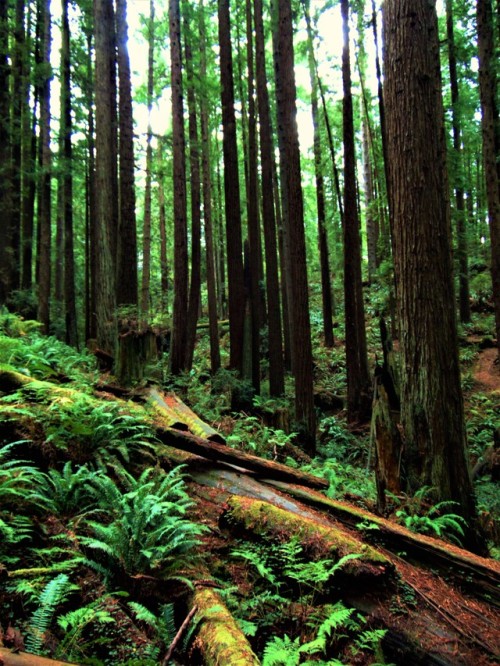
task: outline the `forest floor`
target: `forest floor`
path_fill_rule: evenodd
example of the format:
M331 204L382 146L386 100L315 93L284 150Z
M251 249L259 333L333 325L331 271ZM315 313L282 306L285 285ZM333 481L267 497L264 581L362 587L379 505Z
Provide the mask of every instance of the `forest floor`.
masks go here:
M500 364L498 361L498 353L495 347L484 349L479 351L478 359L474 366L473 376L479 390L490 392L500 392Z

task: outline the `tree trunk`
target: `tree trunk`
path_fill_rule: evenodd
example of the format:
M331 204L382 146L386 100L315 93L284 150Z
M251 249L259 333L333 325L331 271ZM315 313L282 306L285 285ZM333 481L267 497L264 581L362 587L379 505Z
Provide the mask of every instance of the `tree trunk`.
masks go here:
M206 94L202 91L200 103L201 109L200 117L201 123L202 151L203 208L206 255L206 271L208 302L211 371L213 375L221 366L218 327L216 281L216 273L213 234L212 197L212 187L210 165L210 141L208 111L208 100ZM202 11L200 11L200 29L201 75L202 81L206 81L207 74L206 53L206 34L205 19Z
M457 244L457 254L459 274L459 306L460 322L469 323L471 319L470 314L470 303L468 267L468 248L466 228L466 214L464 202L464 169L461 142L461 130L457 68L457 59L455 47L453 19L453 0L446 0L446 16L448 55L451 91L453 146L453 176L455 195L455 205Z
M315 451L316 425L313 390L313 371L310 327L303 202L301 182L300 157L296 119L296 91L294 69L293 34L291 5L290 0L277 0L276 41L276 78L281 82L277 89L277 103L279 111L279 120L282 124L282 137L283 143L280 147L280 159L283 167L282 172L284 179L284 193L287 203L284 217L285 245L288 284L292 364L292 370L295 380L295 415L299 432L303 436L304 448L308 454L313 455Z
M95 294L96 334L98 347L113 356L117 337L115 313L116 303L115 264L112 251L112 238L115 233L115 218L114 211L117 191L115 162L116 150L115 115L112 102L113 96L110 92L110 82L114 76L115 68L111 65L114 61L114 17L109 0L95 0L94 8L95 44L95 97L96 119L96 181L95 185L96 209L95 246L93 251L96 255Z
M75 276L73 222L73 179L72 122L71 89L70 37L68 13L68 0L62 0L62 38L61 61L61 108L60 131L62 136L63 162L64 167L62 180L63 192L64 248L64 314L66 343L73 346L78 347L78 335L76 305Z
M188 270L186 195L185 138L184 130L180 16L179 0L169 0L169 22L171 61L172 65L171 73L173 130L173 165L174 187L174 284L173 321L170 354L170 370L175 375L180 373L185 367L185 353L187 330Z
M136 202L135 185L134 146L130 63L128 51L127 0L116 0L116 20L117 54L119 86L119 226L117 245L117 306L123 305L137 307L138 303L137 249L137 237L135 208Z
M498 156L500 151L499 140L499 128L498 109L496 105L497 83L496 79L492 5L491 0L477 0L477 20L480 92L482 115L483 155L486 185L486 193L488 210L489 228L491 243L491 269L498 353L500 359L500 195L499 188L500 184Z
M223 138L226 235L228 263L229 316L230 324L230 367L241 374L243 361L244 296L241 219L236 126L234 103L234 94L232 52L230 32L229 0L219 0L218 5L221 83L221 93Z
M451 257L450 220L447 190L446 151L441 93L438 30L435 6L424 0L386 0L384 17L387 132L389 138L391 211L393 215L394 251L399 321L402 333L401 342L402 373L401 412L405 441L402 462L405 487L410 494L425 485L432 486L437 501L450 500L458 503L456 509L469 523L466 538L467 547L484 552L484 543L475 531L476 511L468 465L458 353Z
M262 11L262 0L254 0L254 14L256 41L256 80L260 135L260 149L262 176L262 189L264 193L262 202L266 268L266 289L268 309L269 383L270 396L281 396L284 392L284 374L280 301L280 287L279 283L276 229L275 200L273 182L273 160L272 149L273 145L270 116L269 99L266 74L264 29Z
M9 122L10 108L9 77L10 67L9 63L8 24L8 5L7 0L0 0L0 202L3 220L0 226L0 305L5 304L12 288L12 260L13 254L11 228L11 201L10 164L10 131Z
M350 422L366 420L370 412L369 383L362 283L361 262L361 246L358 211L356 197L355 154L354 131L349 46L349 0L341 0L343 22L344 40L342 56L342 70L344 95L343 108L344 158L344 284L347 384L347 417Z
M42 83L40 103L40 137L39 164L40 168L39 187L39 244L38 309L37 319L42 323L42 330L45 334L49 334L50 322L51 255L51 173L52 163L50 143L50 81L52 77L50 63L51 39L51 23L50 0L43 0L40 10L42 12L43 32L41 51L45 74Z

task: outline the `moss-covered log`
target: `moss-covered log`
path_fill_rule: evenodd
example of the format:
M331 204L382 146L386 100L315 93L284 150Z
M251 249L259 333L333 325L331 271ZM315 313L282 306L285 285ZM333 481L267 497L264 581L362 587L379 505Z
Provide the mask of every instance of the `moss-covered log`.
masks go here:
M215 461L220 461L249 470L264 478L281 480L304 485L308 487L324 489L328 488L328 482L323 479L279 463L263 459L253 455L242 452L219 443L210 441L176 429L157 427L156 432L158 438L166 445L184 450Z
M225 441L221 434L200 418L174 393L162 393L154 389L149 389L148 393L149 401L154 404L155 408L165 412L168 418L175 419L186 426L179 429L185 430L187 429L197 436L213 441L225 444Z
M327 512L346 525L352 527L360 525L373 525L377 529L368 529L363 532L363 539L376 544L380 544L411 562L416 562L440 571L455 580L472 595L500 608L500 562L480 557L470 552L429 536L414 533L402 526L355 506L337 500L333 500L314 490L299 487L277 481L268 481L274 486L309 505Z
M226 607L219 594L212 589L203 588L195 591L193 601L198 608L196 617L200 620L200 624L196 639L196 643L201 653L205 666L258 666L260 662L238 625Z
M347 561L342 571L351 574L366 574L376 577L390 573L393 568L389 560L380 552L333 525L325 525L321 520L295 514L266 502L245 497L233 496L228 501L228 507L223 518L225 523L260 535L268 535L280 540L289 540L293 537L298 537L306 552L318 557L331 557L337 560L347 555L360 555L357 559Z
M58 661L24 652L13 652L9 649L5 648L0 648L0 666L72 666L69 662Z

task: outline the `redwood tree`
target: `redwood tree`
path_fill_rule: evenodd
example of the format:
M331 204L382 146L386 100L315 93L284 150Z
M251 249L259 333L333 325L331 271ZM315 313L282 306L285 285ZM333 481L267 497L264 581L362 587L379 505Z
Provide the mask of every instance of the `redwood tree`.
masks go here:
M468 463L459 365L452 270L450 222L443 109L441 95L438 26L435 5L425 0L386 0L384 7L385 56L384 65L388 152L391 166L389 188L393 218L393 244L397 289L398 312L401 330L401 415L405 441L401 466L407 491L411 493L426 485L432 486L436 500L457 501L457 509L469 522L465 542L468 547L481 550L482 544L474 529L476 511Z

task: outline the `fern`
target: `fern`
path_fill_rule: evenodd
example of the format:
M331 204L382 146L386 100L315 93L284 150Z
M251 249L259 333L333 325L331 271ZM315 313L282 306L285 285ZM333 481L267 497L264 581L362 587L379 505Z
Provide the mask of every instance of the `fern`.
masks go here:
M266 645L263 652L262 666L298 666L300 659L300 649L298 637L293 640L286 634L282 637L274 636Z
M328 645L331 641L336 631L341 627L345 627L353 612L353 609L347 609L340 601L332 607L328 616L322 621L317 630L317 634L316 639L305 644L300 647L300 652L310 654L320 653L325 654Z
M60 574L48 583L40 596L39 605L31 617L29 622L30 632L28 635L26 643L26 651L39 655L43 654L42 649L45 638L45 634L53 618L54 613L57 607L65 601L70 590L76 588L70 582L67 574Z

